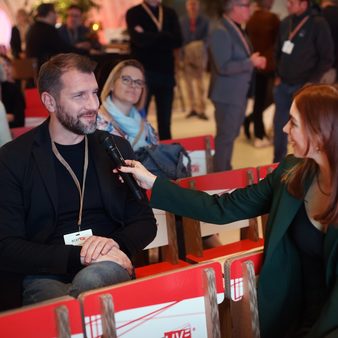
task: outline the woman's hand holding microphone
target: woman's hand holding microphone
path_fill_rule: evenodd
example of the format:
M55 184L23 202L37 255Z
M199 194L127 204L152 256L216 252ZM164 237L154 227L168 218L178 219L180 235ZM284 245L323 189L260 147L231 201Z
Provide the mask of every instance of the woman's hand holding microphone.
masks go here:
M135 160L125 160L126 165L128 166L123 166L117 169L114 169L114 173L124 172L125 173L131 173L140 187L147 190L148 189L152 189L152 188L157 177L150 172L139 162Z

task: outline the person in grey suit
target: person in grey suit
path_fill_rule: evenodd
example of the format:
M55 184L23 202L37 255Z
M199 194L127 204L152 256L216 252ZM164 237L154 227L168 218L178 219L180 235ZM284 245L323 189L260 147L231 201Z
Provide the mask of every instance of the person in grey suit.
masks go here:
M249 8L250 4L249 0L224 0L223 11L223 16L211 31L209 38L209 47L211 63L211 78L209 92L209 96L215 108L216 130L215 146L214 171L231 170L231 160L234 141L238 134L242 123L244 119L248 93L251 84L252 72L255 67L259 69L264 69L266 64L266 59L258 53L252 53L251 45L245 33L240 26L249 19L250 13Z

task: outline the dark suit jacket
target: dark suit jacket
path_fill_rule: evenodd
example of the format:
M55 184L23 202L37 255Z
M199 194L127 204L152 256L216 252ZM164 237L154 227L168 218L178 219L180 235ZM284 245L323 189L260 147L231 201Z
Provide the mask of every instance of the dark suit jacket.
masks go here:
M292 167L298 161L293 157L288 157L275 171L259 183L244 189L239 189L230 194L211 196L205 193L181 188L165 179L157 178L152 191L151 206L169 211L176 214L218 224L223 224L264 214L269 212L269 217L265 242L265 257L258 284L258 302L261 334L261 338L285 338L285 331L292 322L296 320L299 313L302 294L301 275L301 268L299 256L287 233L288 228L303 201L292 197L287 191L285 184L281 183L281 174ZM304 337L309 338L321 338L333 332L338 326L338 226L329 225L324 241L325 280L328 294L319 317L313 324L310 333Z
M75 43L79 42L88 41L89 29L84 26L82 26L78 27L77 32L77 41L73 42L71 39L66 25L62 25L62 26L58 28L58 33L60 36L67 44L72 45Z
M211 66L211 75L209 91L209 97L213 102L240 105L246 100L251 81L252 72L254 67L250 59L250 55L242 41L238 33L228 20L224 18L218 22L216 26L212 28L209 38L209 50Z
M70 45L74 46L76 43L81 42L88 42L91 44L91 48L98 49L102 48L98 40L93 39L90 35L91 35L90 29L87 27L82 25L77 28L77 37L76 41L72 41L70 35L69 31L66 25L63 25L57 29L59 35L63 40L63 41Z
M10 279L15 279L12 274L61 274L74 273L81 269L79 254L81 247L52 244L46 244L50 236L54 231L57 224L58 194L53 157L47 119L45 123L4 146L0 150L0 261L1 283L3 284ZM112 174L113 164L99 141L100 135L105 132L97 131L93 134L88 135L89 153L93 158L103 203L114 233L113 238L120 246L121 250L130 256L141 250L151 242L156 234L157 227L151 208L145 203L138 202L126 184L120 182L117 175ZM7 290L0 286L0 305L3 310L5 305L10 306L11 297L19 298L17 289L11 284ZM128 142L122 138L115 137L116 144L125 158L135 158ZM18 281L16 286L21 286Z

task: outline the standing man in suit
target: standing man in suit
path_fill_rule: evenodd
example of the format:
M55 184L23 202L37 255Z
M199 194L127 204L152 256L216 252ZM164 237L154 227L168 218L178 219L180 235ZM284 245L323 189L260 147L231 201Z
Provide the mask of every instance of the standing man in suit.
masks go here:
M223 11L223 15L221 19L211 32L209 40L209 45L211 60L211 79L209 91L209 97L214 105L215 109L216 128L214 170L219 171L228 170L232 169L231 162L234 140L238 135L245 116L247 98L251 82L253 68L265 69L266 59L257 52L253 54L250 44L245 33L242 28L243 24L248 21L250 14L250 0L224 0Z
M58 32L61 38L68 44L75 47L80 48L87 50L95 49L100 50L101 46L98 40L93 37L90 29L83 24L83 12L81 7L72 3L67 9L66 15L66 19L65 23L58 28Z
M132 273L131 257L149 244L156 235L156 224L152 211L147 204L138 200L125 183L121 183L117 175L112 173L114 166L100 141L107 134L95 129L99 103L97 95L98 88L93 71L94 64L86 57L75 54L59 54L43 64L39 72L38 87L42 102L51 115L44 123L16 140L1 147L0 154L0 300L0 310L20 305L22 295L24 305L66 295L76 296L83 291L130 280ZM113 140L123 156L127 158L134 155L128 142L122 138L114 136Z
M129 9L126 14L126 18L130 40L131 53L133 57L142 63L146 72L146 79L148 90L146 106L147 111L151 98L155 97L159 139L171 139L171 117L174 94L175 78L175 64L174 51L182 46L182 37L178 18L176 12L172 9L161 4L161 0L144 0L142 3Z

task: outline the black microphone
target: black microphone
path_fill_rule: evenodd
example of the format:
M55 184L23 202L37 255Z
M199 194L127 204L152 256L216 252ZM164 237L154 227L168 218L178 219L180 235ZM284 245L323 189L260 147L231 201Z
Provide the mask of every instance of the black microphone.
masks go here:
M112 137L108 135L109 136L103 136L100 140L109 156L110 156L118 169L121 166L127 166L120 152L115 143L116 142L112 140ZM119 172L123 179L125 183L126 182L130 189L134 194L136 198L140 201L144 199L144 197L139 188L135 180L132 175L132 174L127 173Z

